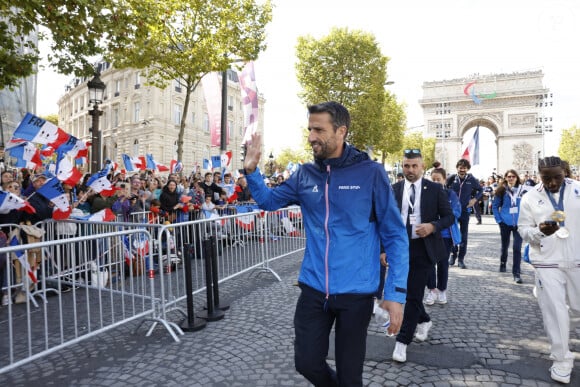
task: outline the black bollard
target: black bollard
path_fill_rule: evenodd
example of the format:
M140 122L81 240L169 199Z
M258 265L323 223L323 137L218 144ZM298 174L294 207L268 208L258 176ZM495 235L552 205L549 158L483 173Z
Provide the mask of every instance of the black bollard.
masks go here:
M184 332L191 332L200 330L206 327L207 323L205 319L195 318L193 300L192 268L191 262L194 255L194 244L186 244L185 246L184 268L186 275L185 281L187 296L187 318L179 325Z
M217 267L218 269L217 256L218 258L217 241L216 236L211 236L210 238L212 242L212 252L211 256L212 264L212 273L213 295L214 307L220 310L224 311L229 309L231 305L224 303L220 303L219 292L219 283L218 272Z
M207 238L202 241L202 248L205 264L206 289L207 301L207 310L199 313L198 316L209 321L217 321L224 318L225 314L223 311L215 308L213 300L213 277L212 273L214 269L212 266L212 257L213 243L211 238Z

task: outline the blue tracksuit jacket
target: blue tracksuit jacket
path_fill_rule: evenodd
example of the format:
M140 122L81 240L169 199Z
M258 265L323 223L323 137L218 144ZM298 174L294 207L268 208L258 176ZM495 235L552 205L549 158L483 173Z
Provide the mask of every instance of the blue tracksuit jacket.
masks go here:
M389 273L385 286L385 299L405 303L409 261L407 232L401 218L391 186L383 166L369 159L367 154L346 143L342 156L336 159L318 160L314 163L304 164L285 182L274 189L267 188L258 169L246 176L253 198L263 210L276 210L294 202L301 206L306 235L306 247L298 281L328 295L353 293L364 294L376 293L379 282L379 241L384 245L389 261Z

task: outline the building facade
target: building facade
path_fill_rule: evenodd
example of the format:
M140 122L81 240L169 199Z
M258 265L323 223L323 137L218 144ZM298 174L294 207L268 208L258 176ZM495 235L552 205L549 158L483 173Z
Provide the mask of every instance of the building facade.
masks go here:
M101 73L100 78L106 85L105 94L99 108L103 113L100 117L99 125L102 135L102 157L117 162L123 169L122 154L136 157L151 154L156 162L169 166L171 161L177 159L177 141L182 117L184 113L186 93L184 88L178 81L174 81L164 89L147 85L147 81L140 70L132 69L116 69L106 62L101 62L98 66ZM203 168L203 160L220 154L220 148L211 145L211 137L208 111L201 82L191 95L187 113L183 147L183 174L188 175L198 167ZM58 102L59 127L72 135L87 141L91 139L92 116L88 112L94 108L90 105L87 83L89 78L75 78ZM244 117L240 85L236 71L227 70L227 117L229 136L227 151L231 150L233 155L229 170L233 171L243 168L239 155L244 133ZM259 95L259 109L258 130L263 133L263 115L265 99Z

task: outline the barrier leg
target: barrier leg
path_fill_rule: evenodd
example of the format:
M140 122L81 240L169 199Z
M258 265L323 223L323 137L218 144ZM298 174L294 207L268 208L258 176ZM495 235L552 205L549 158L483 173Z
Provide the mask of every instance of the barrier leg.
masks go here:
M181 329L186 332L191 332L200 330L206 327L207 322L203 319L195 318L193 300L192 268L191 262L194 256L194 244L186 244L185 247L186 256L183 262L186 275L185 283L186 287L187 305L187 317L180 325Z
M212 268L212 283L214 307L220 310L224 311L229 309L230 305L226 303L220 302L219 293L219 282L217 258L218 254L216 236L210 237L212 244L211 254Z
M205 262L206 291L207 299L207 310L199 313L198 316L209 321L217 321L223 319L225 314L222 310L216 310L214 306L213 297L213 279L212 270L213 272L212 263L212 249L213 251L212 240L209 238L207 238L202 241L202 250Z

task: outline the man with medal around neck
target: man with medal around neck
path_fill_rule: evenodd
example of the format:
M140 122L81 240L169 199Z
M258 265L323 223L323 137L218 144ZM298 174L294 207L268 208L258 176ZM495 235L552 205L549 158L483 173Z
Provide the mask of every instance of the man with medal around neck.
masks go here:
M559 157L551 156L539 160L538 166L541 183L532 188L522 198L518 223L518 230L524 241L529 242L530 246L529 259L535 270L537 297L547 335L551 345L550 358L554 361L550 370L552 379L562 383L569 383L573 366L574 356L569 349L570 313L580 316L580 239L580 182L565 178L563 161Z

